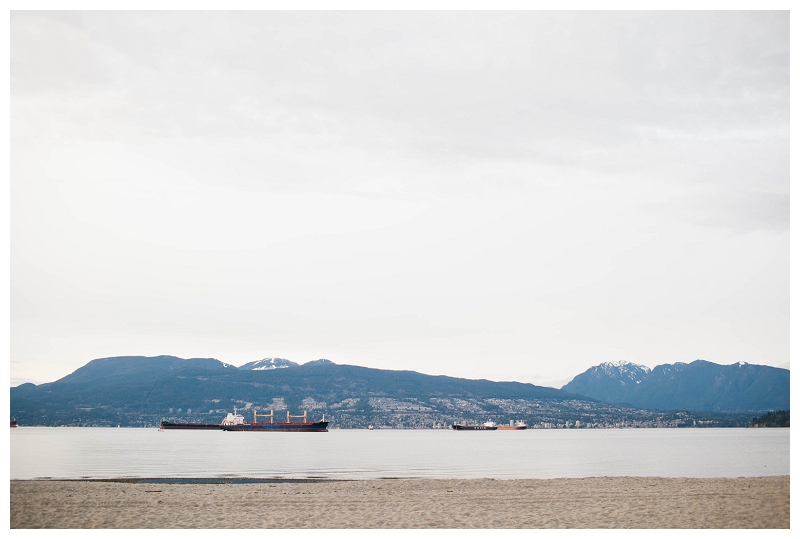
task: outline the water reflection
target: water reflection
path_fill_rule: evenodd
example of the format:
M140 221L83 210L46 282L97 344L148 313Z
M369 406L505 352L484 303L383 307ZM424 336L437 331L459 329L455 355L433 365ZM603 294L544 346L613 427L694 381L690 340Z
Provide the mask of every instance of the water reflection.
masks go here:
M789 429L677 429L539 430L496 432L458 432L438 430L333 430L327 433L262 433L211 431L162 431L150 429L20 427L11 431L11 479L54 478L120 478L124 477L175 478L287 478L364 479L373 478L466 478L489 477L500 479L604 476L731 477L789 474Z

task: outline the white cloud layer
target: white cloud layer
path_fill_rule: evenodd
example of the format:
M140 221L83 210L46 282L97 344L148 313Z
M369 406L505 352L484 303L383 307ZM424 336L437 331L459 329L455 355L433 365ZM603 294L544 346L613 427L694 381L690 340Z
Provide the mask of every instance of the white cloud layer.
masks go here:
M267 356L303 361L320 358L375 367L559 385L595 363L624 359L648 365L701 358L722 363L742 361L788 367L789 95L789 15L783 12L15 12L11 15L11 384L55 380L96 357L125 354L211 356L237 365Z

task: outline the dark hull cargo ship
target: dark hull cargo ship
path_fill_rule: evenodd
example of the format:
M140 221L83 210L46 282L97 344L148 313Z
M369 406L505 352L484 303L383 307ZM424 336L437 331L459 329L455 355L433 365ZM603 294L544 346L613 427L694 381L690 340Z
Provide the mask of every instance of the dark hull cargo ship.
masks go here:
M195 430L221 430L221 424L189 423L178 423L162 420L160 423L160 429L172 429Z
M480 425L458 424L453 424L451 429L458 431L464 431L471 430L469 431L480 430L493 431L498 429L497 425L493 421L489 421Z
M231 431L292 432L327 432L328 421L319 421L317 422L311 422L259 423L233 425L228 426L224 425L220 427L222 430Z
M329 422L323 421L311 422L307 421L307 411L301 416L291 416L287 410L286 422L274 422L274 409L268 414L260 414L254 411L253 423L246 423L243 416L237 413L234 407L234 413L228 413L227 417L219 424L195 423L176 423L162 420L160 424L160 430L167 430L179 429L188 430L214 430L237 431L284 432L326 432ZM258 422L258 416L269 418L269 422ZM293 422L291 418L302 418L303 422Z

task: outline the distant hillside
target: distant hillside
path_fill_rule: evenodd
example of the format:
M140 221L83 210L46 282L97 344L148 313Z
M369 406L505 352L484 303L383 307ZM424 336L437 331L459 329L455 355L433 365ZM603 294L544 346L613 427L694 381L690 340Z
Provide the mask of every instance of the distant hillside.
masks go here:
M751 423L751 427L782 428L790 428L790 412L786 410L784 411L770 412L761 416L754 418Z
M611 403L624 403L643 409L755 413L789 408L789 370L772 367L742 363L724 365L698 360L689 364L681 363L659 365L653 369L625 362L615 363L603 363L580 374L561 389Z
M359 416L358 425L396 413L398 421L407 420L415 412L425 412L428 417L463 418L466 411L477 418L492 413L499 417L505 417L500 406L490 400L564 401L570 400L589 401L584 397L576 397L560 390L515 382L497 382L426 375L409 371L392 371L337 364L323 359L300 365L284 359L272 358L249 363L239 368L211 358L182 359L173 356L139 357L98 358L58 381L39 385L25 384L11 389L11 413L23 424L154 424L162 418L184 419L208 414L215 422L236 406L249 412L254 409L307 410L314 416L338 416L344 425ZM462 411L460 401L471 403Z
M182 359L173 356L139 357L98 358L58 381L39 385L25 384L11 388L11 413L21 425L156 426L160 420L203 422L218 422L236 406L248 420L254 411L275 410L279 418L287 410L297 414L306 411L312 419L319 419L324 415L334 428L364 428L373 423L376 427L415 428L447 427L454 422L493 420L498 423L521 420L536 428L747 426L753 415L739 417L655 412L604 403L556 389L515 382L498 382L427 375L410 371L395 371L336 364L324 358L301 365L284 359L270 358L249 363L239 368L211 358Z
M614 364L610 363L603 363L589 369L576 377L561 389L574 393L592 397L605 402L626 402L630 395L635 389L650 373L650 369L644 366L623 362Z

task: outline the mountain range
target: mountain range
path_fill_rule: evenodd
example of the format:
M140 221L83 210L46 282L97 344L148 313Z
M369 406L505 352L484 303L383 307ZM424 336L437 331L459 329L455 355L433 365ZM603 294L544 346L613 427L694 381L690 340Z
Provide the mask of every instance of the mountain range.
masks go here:
M754 365L740 362L732 365L722 365L700 360L688 363L661 364L652 369L628 362L604 363L586 370L561 388L564 390L610 403L627 404L639 408L659 410L682 410L728 412L756 412L789 409L789 370L761 365Z
M23 425L155 426L159 420L217 422L235 406L246 414L267 410L299 412L306 410L313 419L324 416L337 427L365 427L370 424L396 428L446 426L453 422L526 420L533 427L553 428L564 427L747 425L753 415L749 412L776 409L766 397L757 398L757 389L782 395L784 378L788 396L788 373L770 386L770 376L754 376L760 384L726 383L725 399L717 399L717 406L696 407L664 405L662 411L650 401L646 405L630 403L631 392L616 387L650 385L659 396L665 394L651 378L653 371L631 364L601 365L583 373L561 389L516 382L499 382L427 375L411 371L395 371L336 364L324 358L301 365L281 358L267 358L238 367L212 358L183 359L172 356L125 356L96 359L56 382L37 385L25 384L11 388L11 414ZM671 369L674 379L696 371L682 367ZM696 378L689 389L705 385L713 390L714 382L706 376L705 383ZM746 405L736 405L735 390L740 386ZM677 382L680 396L687 382ZM749 373L755 365L735 372ZM728 412L742 412L740 416L723 415ZM664 383L676 383L668 378Z

